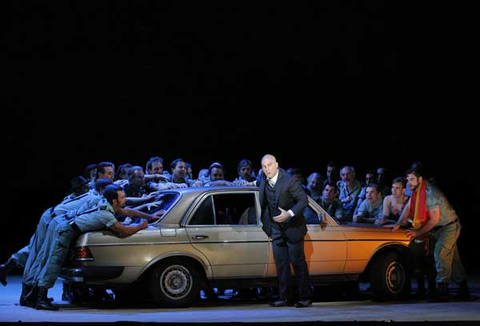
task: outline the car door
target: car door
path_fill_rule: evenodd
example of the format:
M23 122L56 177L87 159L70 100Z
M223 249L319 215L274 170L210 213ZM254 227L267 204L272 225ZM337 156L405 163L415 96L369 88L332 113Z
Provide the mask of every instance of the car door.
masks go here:
M345 234L341 228L330 218L326 212L317 211L319 210L312 205L306 208L317 214L319 220L319 224L307 224L308 231L305 240L305 250L309 267L310 274L314 275L343 274L346 262L347 254L347 244Z
M259 212L255 192L219 192L205 195L195 209L187 221L186 230L194 247L207 257L211 265L214 278L264 277L266 273L269 254L269 242L268 238L261 228Z
M343 274L346 262L347 252L347 247L345 235L343 231L338 225L316 202L309 198L309 205L304 211L308 231L305 237L304 249L310 275L322 275ZM270 255L267 275L272 277L277 274L273 254Z

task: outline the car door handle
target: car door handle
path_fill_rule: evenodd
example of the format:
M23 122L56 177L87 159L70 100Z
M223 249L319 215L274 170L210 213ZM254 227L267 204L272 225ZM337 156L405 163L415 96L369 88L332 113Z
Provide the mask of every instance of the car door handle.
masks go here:
M206 239L210 236L204 235L195 235L191 237L196 240L201 240Z

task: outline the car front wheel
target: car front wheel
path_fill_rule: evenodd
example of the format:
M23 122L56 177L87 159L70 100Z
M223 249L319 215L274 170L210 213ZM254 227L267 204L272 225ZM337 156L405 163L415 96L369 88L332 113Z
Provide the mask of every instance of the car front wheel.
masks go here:
M186 261L176 260L164 261L154 269L150 280L150 288L155 302L161 306L177 308L188 307L198 297L200 276L196 268Z
M406 265L399 255L396 253L392 252L377 258L372 267L370 275L370 282L372 293L375 299L383 299L390 300L400 298L409 293L410 287L410 279L408 270Z

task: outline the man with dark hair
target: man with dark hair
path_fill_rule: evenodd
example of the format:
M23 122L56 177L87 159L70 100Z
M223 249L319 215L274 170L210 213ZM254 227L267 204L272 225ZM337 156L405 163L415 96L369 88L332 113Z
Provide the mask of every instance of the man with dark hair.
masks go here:
M406 234L417 241L427 241L431 238L430 250L433 250L435 265L437 272L436 280L438 287L438 296L434 301L444 301L450 299L449 286L449 282L452 280L460 285L460 290L456 299L470 299L470 294L466 277L466 273L460 258L457 247L457 240L460 234L461 227L459 219L456 213L443 193L437 188L423 178L423 173L420 164L416 164L406 172L408 185L412 193L411 199L405 208L394 230L398 230L400 226L405 224L409 217L413 222L413 229L406 230Z
M97 164L88 164L84 170L83 176L89 181L89 182L95 180L97 173Z
M381 225L388 224L395 224L399 220L400 216L409 200L409 197L405 195L406 185L406 179L403 177L396 177L392 182L391 192L392 194L385 197L383 203L383 209L382 218L375 221L375 224Z
M188 178L187 171L187 164L182 158L178 158L171 162L170 166L171 170L171 182L175 184L179 187L202 186L203 182L196 180L192 180Z
M147 185L151 182L157 183L160 182L165 182L169 180L169 175L168 171L164 171L164 159L158 156L154 156L149 159L146 164L145 173L145 181ZM146 187L149 188L151 187Z
M244 180L248 182L253 182L256 180L253 166L252 162L248 159L243 159L238 163L237 170L238 176L235 180L234 182L238 180Z
M322 193L322 197L315 201L331 216L335 218L337 222L344 222L344 213L342 204L336 196L338 191L336 184L332 181L327 180L324 184Z
M210 166L208 170L209 180L204 183L204 186L232 186L233 184L232 182L225 180L224 175L225 177L225 171L223 165L217 162L213 162Z
M383 208L383 199L380 192L377 184L373 183L369 183L366 187L365 195L366 197L364 201L360 205L356 213L353 217L353 222L360 223L368 223L373 224L378 219L382 218Z
M337 163L333 161L331 161L327 163L326 176L328 181L329 180L332 182L337 183L340 179L339 172L339 168Z
M95 187L95 180L98 179L109 179L113 181L115 176L115 166L112 162L104 161L105 162L100 162L97 166L97 172L96 177L95 179L90 181L90 189L94 189Z
M279 282L279 299L269 304L274 307L289 306L288 299L293 292L291 286L291 279L290 264L292 264L297 280L299 301L294 306L299 308L311 306L311 293L308 270L304 250L304 240L307 230L303 210L308 206L308 198L298 179L292 176L284 170L280 169L276 159L273 155L267 154L262 158L261 163L265 176L260 179L259 190L260 202L262 209L263 230L272 240L272 246Z
M307 179L307 185L304 189L311 198L317 202L321 200L324 184L326 180L324 176L317 172L313 172Z
M187 167L186 163L182 158L178 158L178 159L173 160L170 165L171 171L171 179L170 181L176 184L183 184L185 188L186 187L190 186L193 180L189 180L187 176Z
M35 272L35 280L38 294L35 308L39 310L58 310L47 298L48 289L54 286L60 272L62 264L65 258L72 240L79 235L86 232L108 228L120 236L129 236L149 226L146 220L139 224L134 226L125 226L115 218L115 213L120 210L126 204L126 199L124 191L117 185L112 184L106 187L103 194L105 198L97 206L78 215L71 221L64 215L54 218L49 225L44 244L36 258L41 262Z

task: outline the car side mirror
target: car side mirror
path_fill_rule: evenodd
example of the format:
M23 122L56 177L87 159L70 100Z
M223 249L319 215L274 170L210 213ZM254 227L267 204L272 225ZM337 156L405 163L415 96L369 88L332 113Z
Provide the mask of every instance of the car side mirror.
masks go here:
M319 213L318 216L318 218L321 225L324 221L324 215L323 213Z
M324 219L324 215L323 213L319 213L318 216L318 218L320 222L320 226L323 231L326 228L327 224Z
M324 229L325 231L325 229L327 226L329 224L323 221L320 223L320 226L323 231Z

